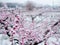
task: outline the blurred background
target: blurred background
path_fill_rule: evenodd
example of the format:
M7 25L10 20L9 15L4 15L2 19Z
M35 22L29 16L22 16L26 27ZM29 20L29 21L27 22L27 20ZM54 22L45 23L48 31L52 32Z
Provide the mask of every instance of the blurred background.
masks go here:
M25 2L30 1L40 5L47 5L54 6L52 5L56 6L60 6L60 0L0 0L0 2L8 3L6 2L13 3L21 3L19 4L23 3L27 3Z

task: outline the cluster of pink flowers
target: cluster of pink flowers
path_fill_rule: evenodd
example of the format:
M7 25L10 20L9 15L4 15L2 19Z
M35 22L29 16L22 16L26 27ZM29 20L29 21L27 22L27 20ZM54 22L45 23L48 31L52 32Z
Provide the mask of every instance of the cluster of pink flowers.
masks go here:
M49 18L46 18L47 19L41 22L39 22L39 24L36 24L36 22L34 20L32 20L32 16L34 16L33 14L31 17L28 16L28 17L26 13L25 14L22 11L20 11L20 9L17 9L15 8L15 9L5 9L5 8L2 9L2 8L0 9L0 33L2 33L2 34L6 34L9 38L12 43L12 45L18 44L18 45L38 45L40 43L44 42L44 45L49 45L48 40L50 37L52 37L53 35L56 35L55 37L57 36L58 39L60 37L59 34L60 34L59 30L60 24L59 23L60 23L60 21L56 21L54 22L54 20L50 22L49 22L49 20L48 20ZM37 25L41 25L38 28ZM28 19L31 18L31 20ZM29 21L27 21L27 18ZM14 43L14 41L17 41ZM55 44L53 41L52 43L54 43ZM50 23L50 25L48 25ZM57 43L56 45L58 45ZM49 19L52 20L52 19ZM55 22L57 22L55 23ZM1 29L3 29L1 30ZM28 12L27 12L28 13ZM31 12L32 13L32 12ZM46 15L45 15L46 16ZM57 16L56 16L57 17ZM54 22L54 23L53 23ZM35 24L36 24L36 25ZM37 28L36 28L37 27ZM58 35L57 34L58 34Z

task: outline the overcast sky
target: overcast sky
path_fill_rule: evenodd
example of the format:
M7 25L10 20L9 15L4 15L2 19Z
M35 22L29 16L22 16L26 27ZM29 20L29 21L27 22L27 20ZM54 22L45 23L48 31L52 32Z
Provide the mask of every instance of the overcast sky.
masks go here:
M19 3L26 3L27 1L31 1L38 4L49 5L60 5L60 0L0 0L0 2L8 2Z

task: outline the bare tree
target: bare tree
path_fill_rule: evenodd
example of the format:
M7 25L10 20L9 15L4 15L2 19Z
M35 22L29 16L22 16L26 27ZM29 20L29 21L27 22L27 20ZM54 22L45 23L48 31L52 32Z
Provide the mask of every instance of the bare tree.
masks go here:
M29 1L28 1L26 5L26 9L30 11L34 9L34 3Z

